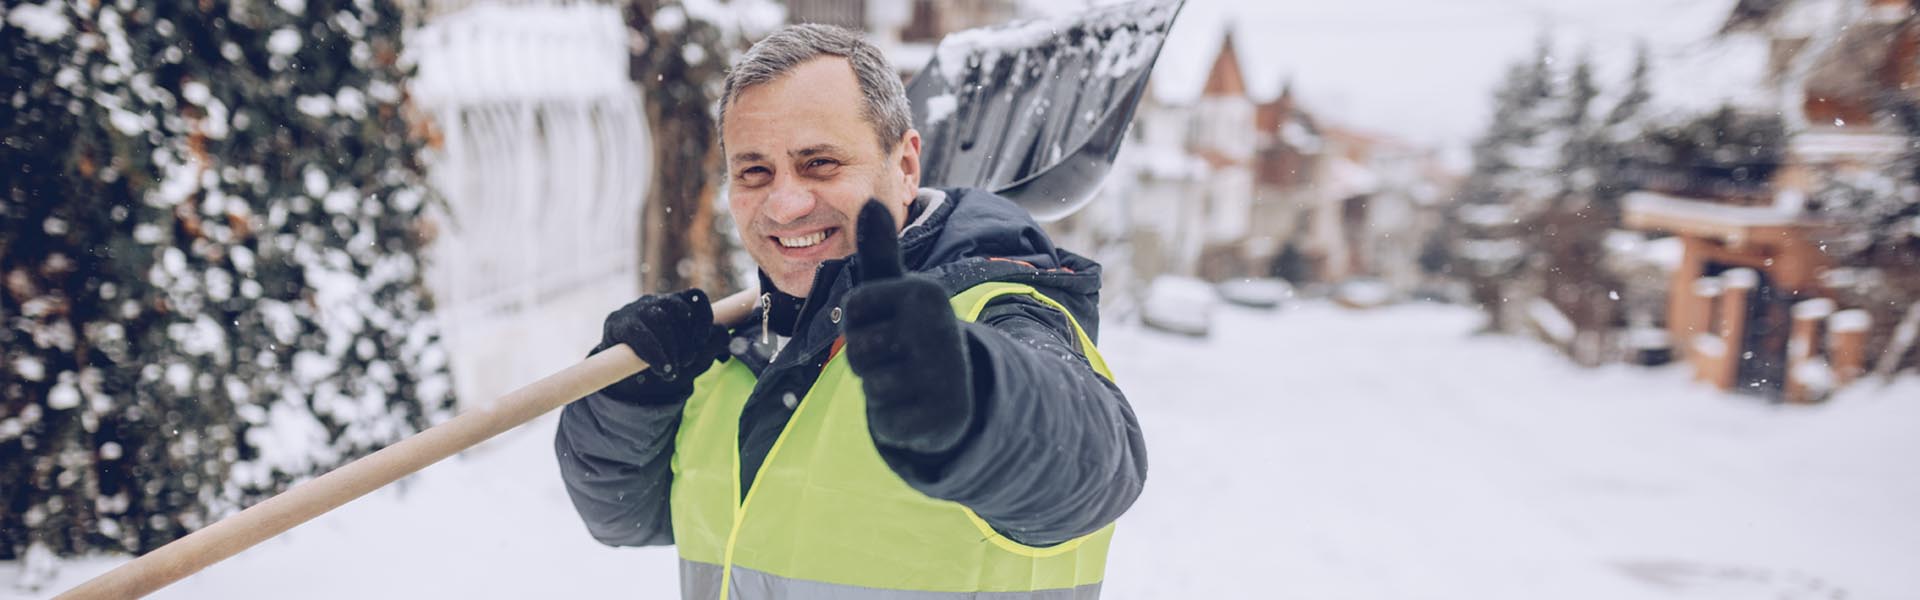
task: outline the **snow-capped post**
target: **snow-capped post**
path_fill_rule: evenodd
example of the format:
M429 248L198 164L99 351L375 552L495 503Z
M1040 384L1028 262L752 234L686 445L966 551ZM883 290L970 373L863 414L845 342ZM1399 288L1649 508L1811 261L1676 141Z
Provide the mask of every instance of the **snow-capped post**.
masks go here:
M1700 381L1716 381L1715 370L1729 350L1719 332L1714 326L1713 316L1725 287L1720 277L1701 277L1693 281L1685 301L1685 305L1679 313L1683 320L1688 337L1683 346L1688 361L1693 367L1694 379Z
M1828 348L1836 387L1843 387L1865 375L1867 342L1873 323L1871 312L1856 308L1835 312L1826 321L1829 338Z
M1748 268L1735 268L1722 273L1720 277L1725 287L1718 300L1717 313L1720 317L1721 330L1718 332L1724 352L1718 359L1714 377L1711 381L1724 390L1733 390L1738 383L1739 368L1743 360L1744 345L1748 330L1756 324L1750 322L1749 308L1753 300L1753 294L1760 282L1758 271Z
M1784 389L1787 402L1805 403L1817 401L1832 389L1835 369L1826 361L1818 357L1816 340L1821 326L1836 310L1836 304L1831 298L1816 298L1795 303L1790 310L1791 322L1787 347ZM1833 354L1833 348L1829 345L1829 353Z

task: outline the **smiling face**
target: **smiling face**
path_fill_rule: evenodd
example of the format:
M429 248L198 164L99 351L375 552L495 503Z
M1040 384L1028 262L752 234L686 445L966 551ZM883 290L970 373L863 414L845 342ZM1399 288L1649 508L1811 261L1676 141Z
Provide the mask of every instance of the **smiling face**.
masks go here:
M899 227L918 188L920 136L911 129L883 150L877 141L874 126L862 116L863 97L851 66L845 58L826 56L802 63L778 79L739 91L727 109L722 134L727 155L729 207L746 249L782 293L803 297L808 293L816 267L825 260L846 257L854 252L854 217L868 198L878 199L892 211Z

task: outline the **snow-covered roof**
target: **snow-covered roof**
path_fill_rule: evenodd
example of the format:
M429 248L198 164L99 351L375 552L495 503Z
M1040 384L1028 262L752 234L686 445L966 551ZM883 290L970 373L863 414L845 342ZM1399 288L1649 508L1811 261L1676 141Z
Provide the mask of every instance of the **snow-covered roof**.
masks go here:
M1692 220L1709 221L1737 226L1781 226L1794 224L1799 220L1797 215L1777 210L1770 206L1740 206L1683 198L1652 192L1641 191L1628 194L1625 199L1627 211L1645 214L1654 214Z
M1771 206L1740 206L1678 197L1643 191L1628 194L1624 199L1624 221L1627 227L1644 230L1655 230L1719 240L1738 246L1747 243L1779 240L1786 236L1788 229L1815 224L1799 214Z

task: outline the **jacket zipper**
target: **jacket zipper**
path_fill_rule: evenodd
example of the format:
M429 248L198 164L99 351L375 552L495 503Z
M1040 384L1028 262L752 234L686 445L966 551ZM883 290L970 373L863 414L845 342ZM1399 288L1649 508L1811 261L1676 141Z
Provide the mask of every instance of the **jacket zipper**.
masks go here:
M732 483L734 490L733 522L723 554L723 566L719 600L729 600L731 591L731 575L734 564L734 554L738 537L744 521L753 490L740 488L740 453L737 428L731 453L733 470ZM774 459L804 407L800 407L791 416L757 471L755 482L759 482L760 476ZM761 296L762 328L761 335L762 343L768 343L770 339L771 292L764 292ZM802 305L799 315L805 315L807 307L819 296L820 270L816 269L810 288L809 297ZM777 358L781 349L776 349L769 361L769 367Z
M770 321L771 303L772 297L770 292L761 294L760 300L760 304L762 315L762 328L760 340L761 344L767 344L771 343L770 329Z

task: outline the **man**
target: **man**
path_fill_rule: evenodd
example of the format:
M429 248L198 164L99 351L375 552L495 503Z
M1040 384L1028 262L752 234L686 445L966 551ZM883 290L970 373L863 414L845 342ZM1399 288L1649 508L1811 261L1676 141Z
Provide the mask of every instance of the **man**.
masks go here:
M774 34L751 48L727 76L719 113L731 211L745 247L758 264L762 296L753 316L729 330L714 324L707 298L697 290L645 297L609 315L598 351L624 342L653 368L566 407L555 442L565 486L593 536L607 545L678 545L684 598L856 598L1097 597L1113 522L1134 502L1144 483L1147 457L1135 417L1095 351L1099 265L1055 247L1026 213L1008 201L980 190L920 190L920 146L901 83L880 53L849 30L800 24Z

